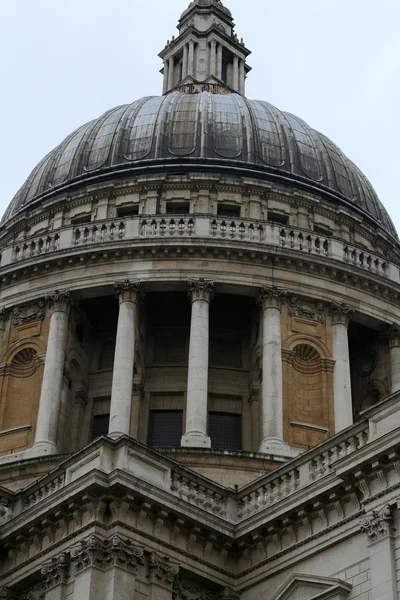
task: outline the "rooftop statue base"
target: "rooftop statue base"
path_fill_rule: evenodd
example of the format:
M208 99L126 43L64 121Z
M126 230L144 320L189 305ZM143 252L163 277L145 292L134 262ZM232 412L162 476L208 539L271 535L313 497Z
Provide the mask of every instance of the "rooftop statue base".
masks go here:
M199 433L189 434L191 433L184 435L181 439L181 447L205 448L211 448L211 441L210 437L209 437L204 434Z
M287 444L281 440L277 438L265 438L261 443L259 450L260 453L268 454L272 455L276 457L281 457L287 459L294 458L303 452L301 450L292 448Z

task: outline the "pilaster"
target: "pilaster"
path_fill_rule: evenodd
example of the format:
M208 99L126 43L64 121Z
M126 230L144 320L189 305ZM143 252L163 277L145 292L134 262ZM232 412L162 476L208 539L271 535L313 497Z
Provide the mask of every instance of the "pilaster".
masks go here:
M148 571L149 584L148 589L148 600L172 600L173 583L179 572L179 565L169 560L167 557L152 553L149 560Z
M353 422L353 412L351 386L350 365L348 335L348 328L352 314L354 313L353 309L345 305L333 302L330 307L330 312L332 328L332 338L333 358L335 362L334 375L334 397L335 429L336 433L350 426Z

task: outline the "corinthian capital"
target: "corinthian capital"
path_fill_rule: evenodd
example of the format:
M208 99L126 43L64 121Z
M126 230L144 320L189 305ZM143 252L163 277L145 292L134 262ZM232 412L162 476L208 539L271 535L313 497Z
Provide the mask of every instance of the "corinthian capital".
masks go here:
M346 305L335 302L332 302L330 306L330 313L332 325L341 324L348 326L350 322L351 318L354 313L354 310Z
M142 284L138 281L132 282L129 280L125 280L122 282L116 282L114 285L116 295L120 303L126 301L137 302L138 297L142 294Z
M361 531L367 534L371 542L373 542L383 538L392 533L393 529L391 508L390 505L386 505L379 511L373 511L371 515L360 524Z
M393 323L388 330L384 335L384 337L388 340L389 348L393 348L400 347L400 327L397 323Z
M173 562L168 558L164 556L161 556L153 552L150 556L149 567L149 577L151 582L171 588L173 583L179 572L179 565Z
M55 290L55 292L44 297L44 301L48 308L54 311L69 312L71 304L71 298L70 289L64 290Z
M192 302L200 299L205 300L209 302L213 299L214 295L214 282L211 280L205 280L203 277L198 279L188 279L188 294L189 298Z
M280 310L282 309L282 306L287 296L287 291L279 288L275 286L262 286L259 298L259 302L263 309L270 308L276 308Z
M44 564L41 569L41 573L44 577L45 589L50 589L50 588L63 583L67 583L69 575L70 560L70 556L67 552L63 552L61 555Z

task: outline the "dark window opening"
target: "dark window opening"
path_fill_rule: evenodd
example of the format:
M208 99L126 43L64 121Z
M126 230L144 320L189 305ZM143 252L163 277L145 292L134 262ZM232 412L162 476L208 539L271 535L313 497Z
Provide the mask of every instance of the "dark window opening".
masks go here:
M218 204L217 207L217 215L222 217L239 218L240 218L240 206L224 204Z
M108 414L101 415L95 415L93 418L92 430L91 441L99 437L108 435L110 415Z
M133 205L135 206L130 206L118 208L117 213L117 217L122 217L135 216L139 214L139 206L137 205Z
M148 445L156 447L179 447L181 443L183 420L183 411L179 410L173 410L169 411L165 410L151 410L150 413L148 435Z
M286 215L272 212L268 212L268 221L275 223L286 225L288 223L289 217Z
M72 218L71 219L71 224L74 225L79 225L89 223L91 222L91 215L86 215L78 217Z
M221 76L222 80L225 84L227 83L228 75L228 63L226 60L222 60L222 71Z
M78 324L76 327L76 332L77 338L80 344L83 344L84 340L84 325L82 324Z
M211 439L211 447L216 449L231 450L241 450L242 446L241 433L241 415L228 413L210 412L208 416L208 434Z
M166 213L169 214L179 214L177 215L185 214L189 214L190 210L190 203L188 202L167 202L166 205Z

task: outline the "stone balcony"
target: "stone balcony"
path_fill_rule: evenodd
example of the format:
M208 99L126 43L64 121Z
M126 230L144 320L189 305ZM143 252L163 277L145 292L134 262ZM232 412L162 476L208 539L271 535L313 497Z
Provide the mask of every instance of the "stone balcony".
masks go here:
M2 250L1 267L7 271L42 261L57 260L64 254L83 254L129 246L144 248L151 246L202 245L207 246L232 247L241 252L261 252L284 256L288 254L295 257L313 261L320 259L327 262L330 266L339 265L395 283L400 283L400 273L398 265L379 255L335 237L328 237L303 229L259 220L222 218L210 215L159 215L155 216L143 216L91 222L85 225L64 227L50 233L31 236L5 245Z

